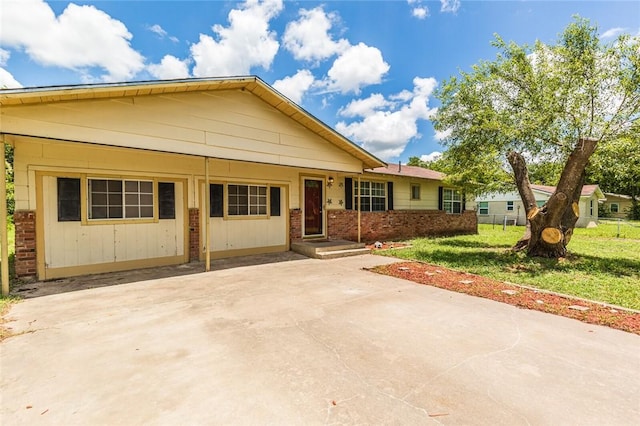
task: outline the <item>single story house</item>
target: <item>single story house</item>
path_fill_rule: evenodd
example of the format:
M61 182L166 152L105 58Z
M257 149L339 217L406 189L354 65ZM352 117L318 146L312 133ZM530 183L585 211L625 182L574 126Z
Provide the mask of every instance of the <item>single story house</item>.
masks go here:
M605 193L606 199L603 204L604 210L608 215L608 217L615 218L626 219L629 215L632 208L632 197L627 195L618 194L612 193Z
M502 223L505 221L509 224L526 225L526 213L519 194L516 190L512 192L487 194L476 198L478 223ZM576 227L588 227L597 226L598 216L598 203L606 198L598 185L584 185L582 189L579 204L580 215L576 223ZM545 204L550 197L555 191L556 187L550 186L532 184L531 187L537 203L539 207Z
M16 275L44 279L173 264L235 256L290 250L291 243L308 239L343 239L371 241L416 235L470 233L477 232L475 211L465 212L460 193L441 184L442 175L406 167L396 170L329 127L255 76L10 89L0 91L0 139L14 148L16 255ZM418 227L417 220L430 222Z

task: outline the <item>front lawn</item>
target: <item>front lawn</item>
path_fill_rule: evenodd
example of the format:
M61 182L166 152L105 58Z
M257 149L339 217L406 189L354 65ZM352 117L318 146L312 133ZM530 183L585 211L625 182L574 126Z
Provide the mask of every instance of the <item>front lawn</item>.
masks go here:
M558 260L534 258L528 258L522 253L512 253L509 248L523 235L524 227L508 227L504 232L501 226L479 225L479 234L444 238L424 238L412 240L410 248L386 251L380 253L405 259L422 261L499 280L538 288L635 309L640 309L640 228L627 224L625 238L616 238L617 226L613 224L591 229L576 229L569 246L570 255L565 259Z

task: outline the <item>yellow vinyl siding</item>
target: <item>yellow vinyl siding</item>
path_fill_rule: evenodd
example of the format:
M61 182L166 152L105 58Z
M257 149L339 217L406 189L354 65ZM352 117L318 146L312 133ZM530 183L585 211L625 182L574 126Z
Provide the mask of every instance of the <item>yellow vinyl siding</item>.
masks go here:
M304 127L251 94L238 91L223 91L212 94L194 92L124 98L116 100L101 99L49 104L7 105L2 108L2 126L5 133L25 134L66 140L91 142L108 145L138 148L247 161L353 172L362 171L362 162Z
M43 216L44 240L44 268L62 268L155 258L180 257L185 261L185 207L183 202L184 190L184 182L175 182L176 218L159 220L153 223L120 222L86 225L81 222L57 222L57 177L44 175L42 179L42 196L44 204L43 209L39 210Z

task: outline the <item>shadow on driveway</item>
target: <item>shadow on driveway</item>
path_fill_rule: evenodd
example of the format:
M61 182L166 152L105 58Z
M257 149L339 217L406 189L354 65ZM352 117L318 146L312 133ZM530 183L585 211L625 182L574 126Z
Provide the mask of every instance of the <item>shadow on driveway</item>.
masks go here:
M26 299L63 293L81 290L111 286L194 274L205 272L205 262L190 262L192 263L107 273L87 275L52 280L20 283L11 290L11 294ZM234 268L293 261L308 258L295 252L289 251L287 252L275 253L211 260L211 271L217 271Z

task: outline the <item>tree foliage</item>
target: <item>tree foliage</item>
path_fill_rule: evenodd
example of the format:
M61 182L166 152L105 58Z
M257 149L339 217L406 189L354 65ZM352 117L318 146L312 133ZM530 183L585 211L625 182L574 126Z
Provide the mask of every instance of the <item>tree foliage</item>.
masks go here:
M468 174L472 172L478 177L474 183L491 185L493 177L485 181L479 178L487 176L486 167L506 167L505 156L510 151L520 152L531 163L548 163L563 164L580 138L596 139L600 147L628 132L631 124L638 119L640 108L640 45L638 37L622 36L610 44L601 44L597 35L597 28L584 19L576 18L562 33L557 45L548 45L539 41L532 46L507 43L497 34L492 44L500 51L494 61L482 61L469 72L464 72L445 81L436 94L442 103L434 120L434 127L440 131L450 130L450 136L444 140L449 161L457 166L457 172Z
M558 190L541 211L545 228L558 229L559 246L569 242L573 224L560 218L569 217L578 186L582 186L585 176L584 169L595 149L613 152L616 141L627 140L637 148L637 138L623 139L633 133L640 114L640 38L624 35L607 45L599 40L596 26L577 16L566 28L554 46L538 41L532 46L506 42L496 34L493 45L499 51L494 61L481 61L469 71L446 80L436 94L442 103L433 121L436 130L450 134L443 142L447 149L447 162L452 168L450 178L466 185L466 189L478 193L493 191L496 175L507 169L507 160L512 167L511 182L518 188L528 214L539 214L532 204L528 164L541 165L537 171L559 180L546 184L558 185ZM545 171L544 164L558 165Z

